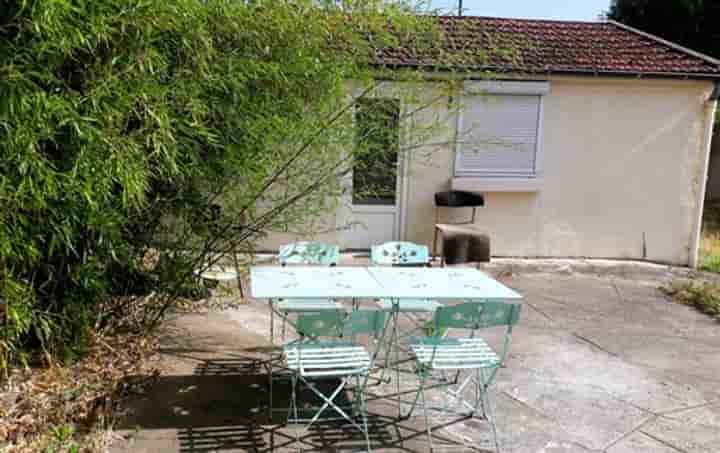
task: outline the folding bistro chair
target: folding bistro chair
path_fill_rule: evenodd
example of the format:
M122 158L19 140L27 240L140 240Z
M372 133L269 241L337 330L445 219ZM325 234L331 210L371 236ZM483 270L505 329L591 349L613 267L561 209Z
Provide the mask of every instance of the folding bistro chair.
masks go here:
M339 247L330 245L320 242L297 242L280 247L278 259L282 266L297 264L335 266L339 259ZM276 306L282 320L281 338L284 342L286 331L286 326L289 314L294 313L301 313L344 310L343 306L340 302L326 299L283 299L277 301Z
M339 260L339 247L326 244L322 242L313 242L301 241L283 246L279 249L278 260L282 266L289 264L306 264L336 266Z
M388 321L392 330L385 353L384 367L380 379L381 381L385 379L385 372L388 368L390 357L390 352L394 350L396 362L399 362L399 353L401 336L399 330L398 318L401 313L406 315L415 325L415 331L425 326L410 314L432 314L442 305L438 301L423 299L381 299L377 301L380 310L390 314ZM417 267L430 266L429 247L408 242L388 242L371 248L371 262L375 265L383 265ZM399 368L396 368L397 374L396 378L399 382ZM404 334L408 337L412 332Z
M384 335L384 312L359 310L349 314L338 311L299 315L297 326L300 339L283 347L283 353L287 368L291 371L292 390L290 405L288 409L288 423L307 423L302 431L307 431L329 409L338 416L332 419L346 421L363 433L368 452L371 451L367 418L365 391L370 370L373 365L371 357L365 348L355 342L356 336L361 334ZM322 403L321 407L311 409L316 412L309 418L300 418L298 411L298 384L304 384ZM354 397L351 408L341 406L336 400L348 384L353 386ZM336 380L339 382L330 393L323 393L315 383L322 379ZM296 439L299 445L301 432L296 432ZM322 341L323 336L330 340Z
M480 412L491 425L495 447L499 451L496 426L489 399L489 389L508 352L513 326L519 321L520 305L494 302L468 302L459 305L440 307L434 315L434 335L410 341L410 348L416 359L417 368L420 379L420 386L406 418L410 416L421 398L430 448L433 452L433 443L431 409L459 416L472 418ZM446 399L440 408L429 407L426 395L427 381L433 371L443 373L450 371L457 371L455 382L441 378L441 387ZM485 328L506 326L502 351L498 354L481 338L475 336L477 330ZM471 332L468 338L453 338L442 335L449 329L463 329ZM473 394L472 398L468 400L466 394ZM461 381L460 376L464 371L465 377Z

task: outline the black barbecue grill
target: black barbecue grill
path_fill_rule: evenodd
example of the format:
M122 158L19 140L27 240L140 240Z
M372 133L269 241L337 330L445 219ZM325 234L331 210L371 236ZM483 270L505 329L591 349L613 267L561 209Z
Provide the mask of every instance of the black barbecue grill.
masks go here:
M485 205L483 195L474 193L462 191L446 191L435 194L436 211L435 216L435 227L432 254L437 255L436 250L438 234L442 234L442 251L441 260L442 264L458 264L470 262L490 262L490 240L488 236L475 229L476 209ZM472 208L472 215L469 221L450 224L439 223L439 208Z
M437 207L457 208L472 208L472 219L468 222L458 223L461 224L465 224L474 223L476 214L477 207L484 207L484 197L480 194L463 191L448 191L446 192L439 192L435 194L436 216L436 223L438 223L438 216Z

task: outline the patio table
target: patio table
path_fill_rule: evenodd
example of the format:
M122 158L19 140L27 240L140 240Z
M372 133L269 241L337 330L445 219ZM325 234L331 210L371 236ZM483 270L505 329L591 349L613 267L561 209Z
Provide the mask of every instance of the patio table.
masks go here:
M301 266L286 267L276 266L253 266L251 270L251 295L256 298L273 299L292 298L296 299L329 298L339 298L448 299L510 301L522 299L521 295L480 271L472 268L421 268L399 267L323 267Z
M251 292L253 297L267 299L271 310L271 325L270 329L271 341L275 341L273 328L275 309L272 301L279 299L388 299L392 300L396 316L399 299L427 299L501 301L518 301L522 296L480 271L472 268L419 268L397 267L324 267L302 266L285 267L277 266L253 266L251 270ZM272 359L269 368L270 385L272 389Z
M270 337L274 343L274 315L284 316L277 312L272 302L278 299L392 299L396 313L399 299L450 299L496 301L515 301L522 298L519 294L478 270L470 268L420 268L398 267L324 267L302 266L285 267L279 266L253 266L251 270L251 291L253 297L267 299L271 310Z

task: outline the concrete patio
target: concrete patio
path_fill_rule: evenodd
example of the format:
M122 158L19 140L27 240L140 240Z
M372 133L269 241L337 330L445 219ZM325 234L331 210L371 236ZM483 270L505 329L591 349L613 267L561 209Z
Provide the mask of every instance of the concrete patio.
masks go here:
M512 350L506 367L499 371L494 400L502 452L526 453L596 452L619 453L707 453L720 451L720 325L705 315L667 300L657 289L660 277L636 279L592 275L544 273L501 277L503 282L526 296L520 322L513 335ZM128 414L116 428L118 436L111 452L170 452L295 451L293 429L283 425L284 415L267 416L267 378L264 365L272 348L268 341L269 313L265 302L253 300L237 309L174 315L167 325L162 344L162 374L146 394L127 402ZM382 397L395 393L395 382L371 387L370 410L374 451L428 452L422 414L407 420L396 420L397 405ZM330 426L311 430L301 438L304 451L341 451L362 445L361 437L347 427ZM463 440L481 449L490 450L490 431L484 420L442 421L447 423L437 434L452 440ZM400 379L404 390L410 390L418 381L408 373ZM275 393L278 406L287 400L288 389L278 385Z

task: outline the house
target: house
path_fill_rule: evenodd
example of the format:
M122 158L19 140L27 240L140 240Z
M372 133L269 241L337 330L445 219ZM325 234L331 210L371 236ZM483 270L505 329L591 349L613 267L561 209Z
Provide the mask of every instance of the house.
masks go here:
M393 178L386 178L391 195L375 200L350 200L332 216L336 225L359 222L355 227L330 233L321 238L349 249L362 249L387 240L403 240L431 244L436 213L433 198L436 192L454 189L482 193L486 206L479 209L474 223L491 237L493 256L546 257L579 257L641 259L679 265L696 266L714 113L720 92L720 61L615 22L577 22L469 17L441 17L440 22L450 42L462 41L482 48L490 36L499 47L510 47L518 58L489 58L483 70L495 71L496 80L467 77L460 111L450 116L448 136L457 138L467 131L469 137L457 140L431 139L433 151L419 158L415 151L401 155ZM396 67L418 67L429 63L400 48L382 55L383 63ZM268 248L298 238L276 234L267 239ZM442 211L443 221L461 220L469 216L469 212L454 213Z

